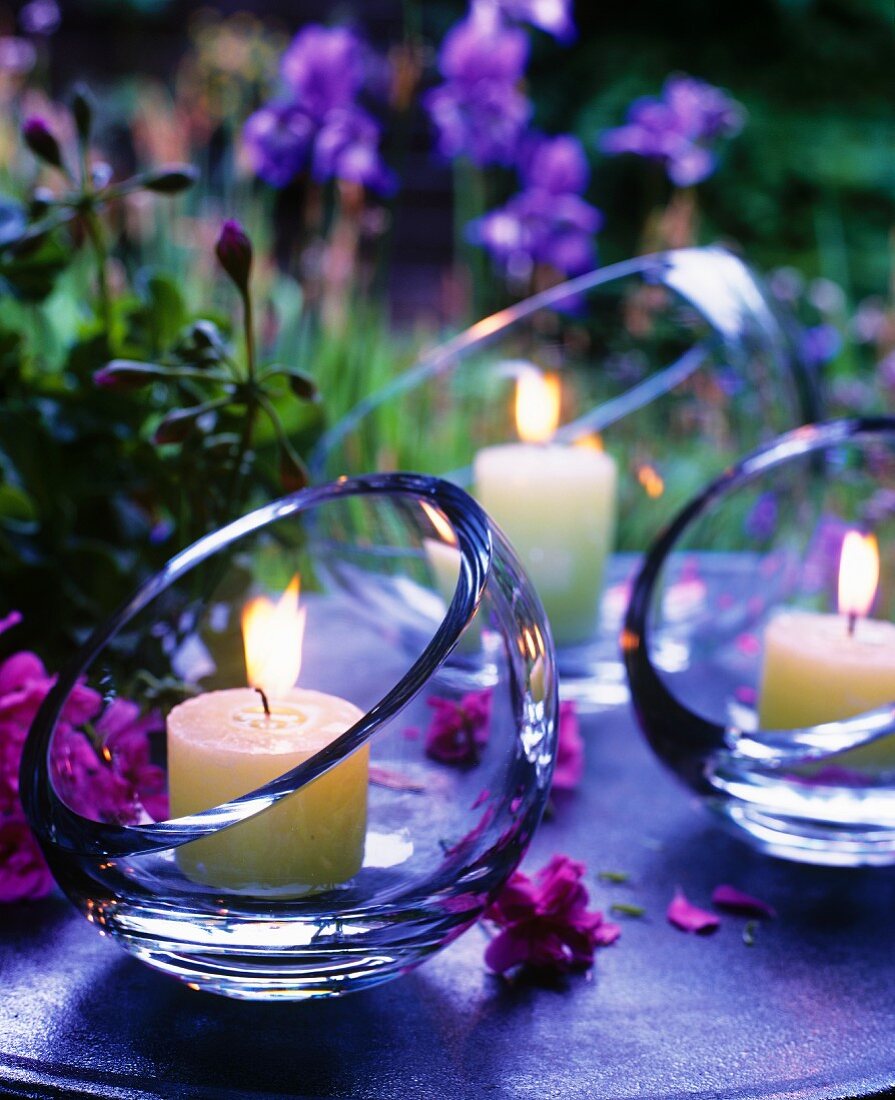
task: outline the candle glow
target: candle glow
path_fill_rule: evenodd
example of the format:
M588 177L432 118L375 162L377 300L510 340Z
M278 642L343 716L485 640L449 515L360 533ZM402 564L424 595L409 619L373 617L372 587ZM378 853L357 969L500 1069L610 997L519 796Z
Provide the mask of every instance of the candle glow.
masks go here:
M840 614L852 617L864 617L868 615L878 587L880 569L878 545L875 536L862 534L854 530L847 533L843 542L840 560L838 588L838 605Z
M554 436L560 420L561 392L558 378L533 369L524 371L518 379L516 389L515 414L517 431L520 441L527 443L546 443Z

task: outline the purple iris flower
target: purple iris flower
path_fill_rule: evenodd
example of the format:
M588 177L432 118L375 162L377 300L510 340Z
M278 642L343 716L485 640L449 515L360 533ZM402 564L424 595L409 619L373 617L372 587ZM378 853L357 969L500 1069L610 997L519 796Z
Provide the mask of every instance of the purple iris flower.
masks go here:
M662 162L670 179L678 186L691 186L710 176L716 167L716 157L709 145L720 137L733 137L742 128L744 117L743 109L718 88L688 76L671 76L664 85L661 98L647 97L636 100L630 107L625 125L608 131L602 135L601 148L609 154L629 153Z
M492 12L477 7L468 17L450 30L443 41L438 64L445 81L425 95L424 103L437 130L439 152L448 159L464 155L477 165L496 163L511 164L515 158L520 139L531 113L531 106L518 87L527 62L528 40L522 31L508 27Z
M331 109L350 107L363 86L365 74L363 48L359 39L348 28L328 28L318 25L310 25L297 34L283 55L281 63L281 76L298 103L319 123Z
M367 67L363 43L350 30L310 25L296 35L280 62L286 94L257 110L246 122L242 138L253 172L272 186L285 187L300 173L309 168L318 182L337 178L359 183L383 193L394 187L391 174L383 167L379 154L379 125L356 103L365 81Z
M246 122L243 132L243 141L252 169L261 179L275 187L284 187L307 165L316 130L314 122L305 111L291 102L274 101L252 114Z
M561 43L570 43L576 36L576 29L571 14L571 0L496 0L497 7L509 18L530 24L552 35Z
M317 136L314 149L313 169L314 177L321 181L333 177L362 184L381 193L387 193L394 188L394 177L383 167L378 154L380 128L372 118L359 108L351 107L329 112Z
M602 214L579 195L587 186L589 173L584 150L576 138L565 135L553 138L538 138L525 149L520 169L524 189L502 206L470 224L469 238L487 249L499 266L514 275L526 274L533 264L546 264L565 274L579 274L595 265L594 237L602 225Z

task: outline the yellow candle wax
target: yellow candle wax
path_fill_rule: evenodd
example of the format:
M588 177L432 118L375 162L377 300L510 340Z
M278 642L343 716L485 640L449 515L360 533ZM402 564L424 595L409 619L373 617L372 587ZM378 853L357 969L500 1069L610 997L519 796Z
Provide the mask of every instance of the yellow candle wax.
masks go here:
M507 535L516 550L543 603L556 643L563 645L585 642L594 635L605 562L614 541L617 473L616 464L608 454L588 448L550 444L517 443L482 449L474 460L474 495Z
M775 616L766 628L759 705L759 725L766 729L800 728L843 719L895 700L895 623L859 618L851 635L845 616L787 610Z
M265 715L260 697L251 687L210 692L178 704L167 717L169 793L173 817L207 809L251 791L292 768L325 747L362 717L362 712L344 698L294 687L270 702L270 716ZM369 747L364 746L323 776L256 817L177 849L177 864L192 880L232 891L288 897L339 884L353 877L362 866L366 827Z

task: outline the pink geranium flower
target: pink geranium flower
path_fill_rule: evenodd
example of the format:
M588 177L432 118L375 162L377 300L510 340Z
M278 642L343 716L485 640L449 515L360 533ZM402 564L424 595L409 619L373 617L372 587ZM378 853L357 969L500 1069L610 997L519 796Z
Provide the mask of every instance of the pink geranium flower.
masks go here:
M80 682L72 689L60 718L51 751L51 769L56 790L72 810L92 820L133 824L150 817L157 820L168 816L165 771L150 761L149 734L162 728L158 715L141 716L138 706L126 700L114 700L99 718L103 699L92 689ZM48 868L21 812L18 777L22 751L30 724L54 683L37 654L19 651L0 664L0 902L41 896L49 891L52 882ZM15 612L0 620L0 632L17 624L21 617Z
M589 895L582 881L585 865L564 855L557 855L532 878L520 872L514 873L483 917L501 929L486 949L485 962L490 969L501 974L514 967L524 964L541 971L565 973L571 970L588 968L592 965L596 947L611 944L620 936L620 927L604 920L601 912L587 910Z
M43 897L50 891L53 885L53 880L42 854L23 816L6 817L0 823L0 902L12 902Z
M447 699L434 696L428 699L428 704L435 712L425 737L425 750L428 756L442 763L457 766L472 766L478 763L482 752L488 742L491 710L491 693L490 688L465 694L459 703Z
M559 703L557 760L553 776L552 787L553 791L571 791L578 787L584 774L584 742L580 734L576 704L572 700Z

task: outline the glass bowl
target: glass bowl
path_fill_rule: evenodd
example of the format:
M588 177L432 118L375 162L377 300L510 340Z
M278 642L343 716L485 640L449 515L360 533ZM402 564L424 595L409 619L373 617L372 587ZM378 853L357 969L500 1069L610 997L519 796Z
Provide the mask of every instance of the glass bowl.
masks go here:
M471 490L512 541L545 606L557 648L561 695L585 705L614 704L628 699L617 639L631 581L638 559L662 526L699 487L749 449L817 416L813 386L758 280L733 254L715 247L683 249L614 264L551 288L483 320L425 355L412 369L363 401L325 435L311 460L312 477L321 480L373 470L411 469L442 476ZM520 425L528 444L520 446L514 399L528 393L529 423ZM559 395L555 432L547 422L552 387Z
M650 550L634 586L622 636L634 711L652 749L728 827L763 851L799 861L842 866L895 863L895 418L834 421L793 431L723 474L683 509ZM874 585L874 543L879 564L878 585Z
M542 609L512 550L478 505L459 488L432 478L397 474L369 476L308 489L252 513L180 553L85 644L51 691L30 732L20 773L22 802L59 885L87 918L139 959L196 987L249 1000L339 995L387 980L412 968L470 926L517 865L545 806L554 761L556 689L552 649ZM454 648L488 653L473 684L445 663Z

